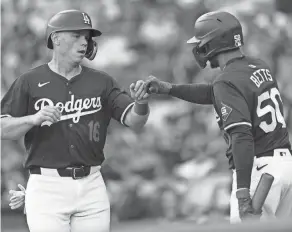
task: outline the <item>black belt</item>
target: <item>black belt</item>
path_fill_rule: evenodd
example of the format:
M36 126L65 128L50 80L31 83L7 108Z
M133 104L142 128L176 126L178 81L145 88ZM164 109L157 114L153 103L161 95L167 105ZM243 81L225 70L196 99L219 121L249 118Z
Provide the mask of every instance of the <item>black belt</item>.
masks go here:
M270 157L274 156L274 150L271 151L259 154L256 155L256 158L265 157L269 157L270 155Z
M274 156L274 150L273 150L269 151L264 153L258 154L257 153L256 158L265 157L269 157L270 155L270 157ZM292 150L288 148L284 148L286 147L282 148L276 148L275 150L278 149L288 149L292 155Z
M91 170L90 166L82 166L80 167L71 167L56 169L58 173L61 177L71 177L74 179L80 179L89 175ZM29 169L31 175L32 174L40 174L41 176L41 168L39 167L34 167Z

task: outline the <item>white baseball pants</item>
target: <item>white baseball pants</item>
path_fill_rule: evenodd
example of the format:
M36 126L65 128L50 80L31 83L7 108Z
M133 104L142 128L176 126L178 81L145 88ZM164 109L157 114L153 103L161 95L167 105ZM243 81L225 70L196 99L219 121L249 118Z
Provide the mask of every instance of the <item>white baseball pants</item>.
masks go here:
M274 176L274 181L271 188L266 200L262 209L262 215L261 220L266 220L279 218L284 219L292 216L292 157L290 151L287 149L275 149L273 157L265 157L255 158L253 167L252 171L250 191L252 197L263 172L264 173L268 173ZM238 205L238 201L236 197L236 191L237 187L236 178L236 173L234 170L233 175L232 191L230 199L230 223L237 223L241 221L239 217ZM269 164L258 171L256 168L267 164Z
M108 232L110 229L110 206L105 184L101 174L99 170L81 179L75 180L70 177L62 177L58 176L57 171L53 169L48 171L47 175L31 174L28 181L25 200L27 219L30 232L88 232ZM56 175L51 175L54 170Z

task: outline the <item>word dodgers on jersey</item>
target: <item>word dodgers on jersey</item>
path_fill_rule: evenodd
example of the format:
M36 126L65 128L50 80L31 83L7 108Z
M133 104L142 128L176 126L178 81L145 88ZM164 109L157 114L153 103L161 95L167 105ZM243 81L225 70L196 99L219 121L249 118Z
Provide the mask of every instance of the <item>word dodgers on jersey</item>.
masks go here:
M273 82L273 79L271 75L269 70L267 69L259 69L255 71L250 78L258 88L260 87L262 83L269 81Z
M101 110L102 106L100 97L87 98L81 99L83 98L77 99L75 101L75 96L71 94L71 99L65 103L61 102L57 102L55 105L52 100L47 98L42 98L36 101L34 106L35 110L39 111L47 105L59 107L61 114L64 110L66 113L75 112L72 114L62 115L60 119L60 121L70 119L72 118L74 123L78 123L80 119L80 117L85 115L92 114ZM88 111L83 111L84 109Z

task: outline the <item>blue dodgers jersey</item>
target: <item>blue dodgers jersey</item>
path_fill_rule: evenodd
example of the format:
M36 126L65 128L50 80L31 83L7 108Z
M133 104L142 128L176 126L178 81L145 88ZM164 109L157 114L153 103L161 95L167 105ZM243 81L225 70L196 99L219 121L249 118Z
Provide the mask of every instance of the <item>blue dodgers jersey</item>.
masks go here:
M215 109L217 116L217 121L221 130L223 131L224 137L229 146L226 154L229 159L230 167L234 168L231 151L231 145L229 136L226 132L234 126L246 125L251 127L254 139L255 151L255 156L261 156L278 148L290 148L289 136L284 117L283 104L276 79L273 77L269 68L262 60L249 57L244 57L232 60L215 80L213 84L213 100Z
M129 95L119 87L116 81L106 73L91 69L83 66L80 74L69 80L54 72L46 64L33 69L16 79L2 100L1 105L2 115L9 115L13 117L20 117L34 114L47 105L54 106L58 106L62 114L60 121L49 126L36 126L26 133L24 140L28 155L25 164L26 168L37 166L49 168L59 168L71 166L88 165L99 165L103 162L104 158L103 150L106 138L107 128L112 117L124 124L125 114L132 106L133 102Z

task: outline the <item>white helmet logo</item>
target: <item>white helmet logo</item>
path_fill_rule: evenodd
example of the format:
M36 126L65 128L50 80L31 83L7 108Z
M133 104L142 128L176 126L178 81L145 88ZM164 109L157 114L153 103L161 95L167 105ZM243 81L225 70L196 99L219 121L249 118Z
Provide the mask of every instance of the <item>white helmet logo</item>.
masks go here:
M83 19L85 24L89 24L90 26L90 23L91 25L90 20L87 14L83 12L82 15L83 15Z
M240 34L236 34L238 35L234 35L234 38L235 46L238 47L242 46L241 38Z

